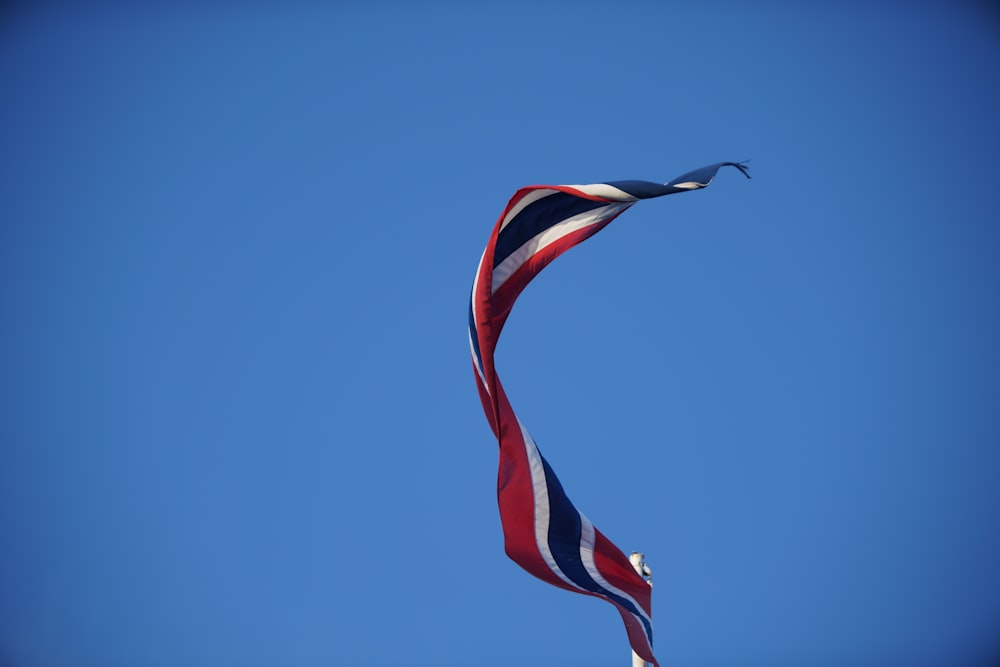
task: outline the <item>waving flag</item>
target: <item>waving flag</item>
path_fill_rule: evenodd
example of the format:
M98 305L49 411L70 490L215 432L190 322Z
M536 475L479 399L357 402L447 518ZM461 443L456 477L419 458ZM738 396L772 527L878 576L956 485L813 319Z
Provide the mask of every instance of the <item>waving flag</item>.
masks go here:
M545 266L571 247L594 235L637 201L707 187L722 166L734 166L749 178L745 165L725 161L690 172L664 185L637 180L585 185L524 187L516 192L496 224L481 259L473 284L469 316L469 337L476 380L486 417L499 443L498 499L507 555L521 567L542 580L568 590L599 597L613 603L622 616L633 651L647 661L657 664L653 655L650 586L634 570L627 556L601 533L571 503L558 479L509 403L494 367L494 355L500 333L518 295Z

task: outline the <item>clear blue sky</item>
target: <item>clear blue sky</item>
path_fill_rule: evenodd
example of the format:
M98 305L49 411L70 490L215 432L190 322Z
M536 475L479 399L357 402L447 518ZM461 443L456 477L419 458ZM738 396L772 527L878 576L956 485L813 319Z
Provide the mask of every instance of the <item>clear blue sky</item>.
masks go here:
M15 3L0 10L0 665L15 667L476 666L629 665L625 633L612 606L552 588L522 572L504 556L495 499L496 448L475 393L466 335L467 297L481 249L508 197L522 184L668 179L711 162L751 158L752 180L724 170L709 190L640 203L599 235L555 262L524 294L505 330L496 361L509 395L578 507L622 549L644 551L653 570L657 653L665 667L979 667L1000 655L1000 223L997 200L1000 147L1000 12L986 3L579 3L226 3L130 6L125 3Z

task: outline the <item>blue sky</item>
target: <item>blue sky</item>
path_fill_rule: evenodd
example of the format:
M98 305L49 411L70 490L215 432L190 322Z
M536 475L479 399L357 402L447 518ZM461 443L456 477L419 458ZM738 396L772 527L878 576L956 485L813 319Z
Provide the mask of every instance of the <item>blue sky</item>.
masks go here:
M696 4L252 3L127 6L123 3L16 3L0 12L0 662L10 666L628 665L626 635L612 606L546 586L505 559L495 501L496 449L475 394L465 329L468 292L481 249L506 200L520 185L668 179L707 163L751 158L752 181L728 169L705 191L642 202L600 234L553 263L520 298L498 349L497 366L512 401L578 507L623 550L643 550L653 571L656 653L664 666L983 666L1000 653L1000 235L996 188L1000 125L1000 14L986 3Z

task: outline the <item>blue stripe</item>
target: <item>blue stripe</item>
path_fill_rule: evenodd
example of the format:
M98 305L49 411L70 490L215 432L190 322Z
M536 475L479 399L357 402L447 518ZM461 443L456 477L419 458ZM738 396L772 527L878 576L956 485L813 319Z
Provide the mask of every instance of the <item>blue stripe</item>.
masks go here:
M732 166L738 169L749 178L749 174L745 164L730 162L722 162L696 169L675 178L666 184L661 184L645 181L632 180L611 182L607 184L618 188L640 199L647 199L675 193L689 191L689 188L678 188L674 186L679 183L696 183L704 187L709 185L720 168L727 166Z
M749 178L745 165L740 163L726 162L722 162L700 168L679 176L667 183L668 187L678 183L693 182L703 186L709 185L720 168L724 166L733 166L740 170L743 174Z
M482 360L476 324L474 319L473 300L476 297L474 291L469 302L469 331L478 367L482 370Z
M497 267L509 256L533 237L572 216L605 206L607 202L595 201L560 192L558 192L532 203L523 209L499 234L495 245L493 269Z
M613 181L606 184L617 188L639 199L645 199L657 197L679 191L679 189L666 185L647 181L633 180L628 180L624 181Z
M548 492L550 514L548 536L548 546L560 570L575 583L586 590L599 594L617 603L629 611L641 622L652 646L652 627L632 602L605 589L595 581L587 571L580 556L580 545L582 537L582 524L579 513L568 498L560 482L543 456L538 452L542 461Z

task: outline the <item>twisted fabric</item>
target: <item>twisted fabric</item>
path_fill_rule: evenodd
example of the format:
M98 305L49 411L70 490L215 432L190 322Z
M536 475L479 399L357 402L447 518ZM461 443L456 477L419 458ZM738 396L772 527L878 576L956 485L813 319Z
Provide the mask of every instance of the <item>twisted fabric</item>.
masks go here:
M499 444L498 499L507 555L525 570L554 586L608 600L620 611L633 650L645 660L657 665L653 652L650 585L634 570L627 556L590 523L570 501L555 474L512 409L494 368L494 355L500 334L519 294L535 276L559 255L598 232L637 201L707 187L722 166L734 166L749 178L745 164L724 161L692 171L664 184L641 181L623 181L585 185L533 186L521 188L514 194L494 227L474 278L469 314L469 338L476 381L484 411Z

